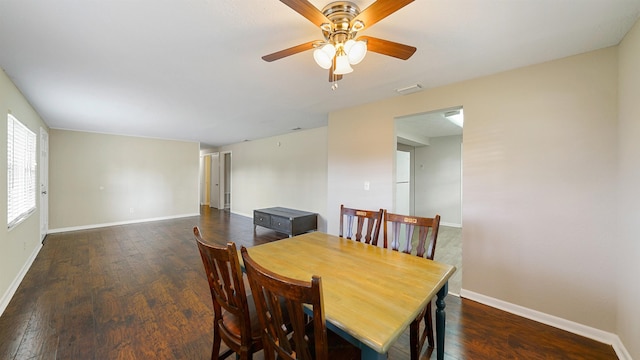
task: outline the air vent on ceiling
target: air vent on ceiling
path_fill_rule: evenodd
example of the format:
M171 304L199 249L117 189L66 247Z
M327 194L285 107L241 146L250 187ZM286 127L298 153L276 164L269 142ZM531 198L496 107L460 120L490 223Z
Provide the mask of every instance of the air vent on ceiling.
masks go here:
M407 87L396 89L396 93L397 92L402 95L404 95L420 91L422 90L422 86L419 84L415 84Z

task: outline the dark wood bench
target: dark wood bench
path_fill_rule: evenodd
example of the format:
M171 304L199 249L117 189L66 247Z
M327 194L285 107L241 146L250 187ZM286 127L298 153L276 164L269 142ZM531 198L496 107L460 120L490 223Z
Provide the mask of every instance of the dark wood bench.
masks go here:
M264 227L289 235L290 237L311 231L317 230L317 213L310 212L280 207L274 207L255 210L253 214L254 232L258 225Z

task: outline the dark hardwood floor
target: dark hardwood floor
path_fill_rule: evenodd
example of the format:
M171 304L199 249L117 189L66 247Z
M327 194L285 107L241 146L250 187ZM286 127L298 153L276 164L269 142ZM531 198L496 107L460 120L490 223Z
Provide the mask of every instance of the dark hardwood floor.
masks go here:
M212 308L210 294L192 231L193 226L199 225L206 239L222 244L232 240L239 245L253 246L286 236L261 227L254 233L251 219L203 207L202 216L48 235L41 251L7 308L0 318L0 359L207 359L210 355L212 332ZM449 296L447 300L447 329L445 350L447 359L617 359L612 347L467 300ZM408 359L408 330L389 351L389 359ZM435 351L426 351L423 359L435 359ZM256 358L263 359L260 352Z

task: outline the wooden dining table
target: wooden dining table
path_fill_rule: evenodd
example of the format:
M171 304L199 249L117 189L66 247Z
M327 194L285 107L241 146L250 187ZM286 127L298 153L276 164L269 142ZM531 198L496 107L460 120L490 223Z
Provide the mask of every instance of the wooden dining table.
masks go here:
M362 359L385 359L389 349L427 304L436 296L436 345L437 359L444 359L445 309L444 299L447 294L447 282L456 270L454 266L320 232L312 232L248 248L249 255L258 263L270 270L287 277L307 281L314 275L321 276L327 326L361 349Z

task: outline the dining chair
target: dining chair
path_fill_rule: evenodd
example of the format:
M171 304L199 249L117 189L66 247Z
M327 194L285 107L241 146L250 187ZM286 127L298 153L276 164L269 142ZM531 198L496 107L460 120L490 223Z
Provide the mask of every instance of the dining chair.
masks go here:
M262 332L264 348L264 359L269 360L280 359L295 360L337 360L341 359L350 360L360 359L360 349L326 328L321 278L313 275L310 282L284 277L265 268L254 261L243 245L241 252L245 268L254 297ZM285 307L278 304L284 303Z
M397 214L385 212L384 217L384 230L383 228L384 247L410 254L415 253L416 256L423 257L430 260L434 259L436 245L438 234L440 219L440 215L435 215L434 218L429 218ZM429 347L434 348L434 337L431 300L427 305L413 321L410 326L410 352L412 360L418 360L426 339L428 340ZM421 320L424 320L424 329L422 333L420 331ZM417 239L414 238L415 228L418 229ZM391 223L391 229L387 228ZM414 243L416 244L414 252Z
M340 221L339 236L351 239L354 235L354 220L357 218L355 232L355 240L361 242L363 235L363 230L366 229L366 233L364 233L364 242L368 244L377 245L383 217L384 210L375 211L350 208L340 205Z
M211 359L224 359L233 353L243 360L252 358L255 352L261 350L263 346L259 324L254 302L251 293L247 294L236 247L233 242L228 242L226 246L218 246L207 243L203 240L199 229L196 225L193 231L204 266L208 281L213 303L214 313L213 328L214 332ZM221 339L230 349L222 354L219 354L221 346Z

